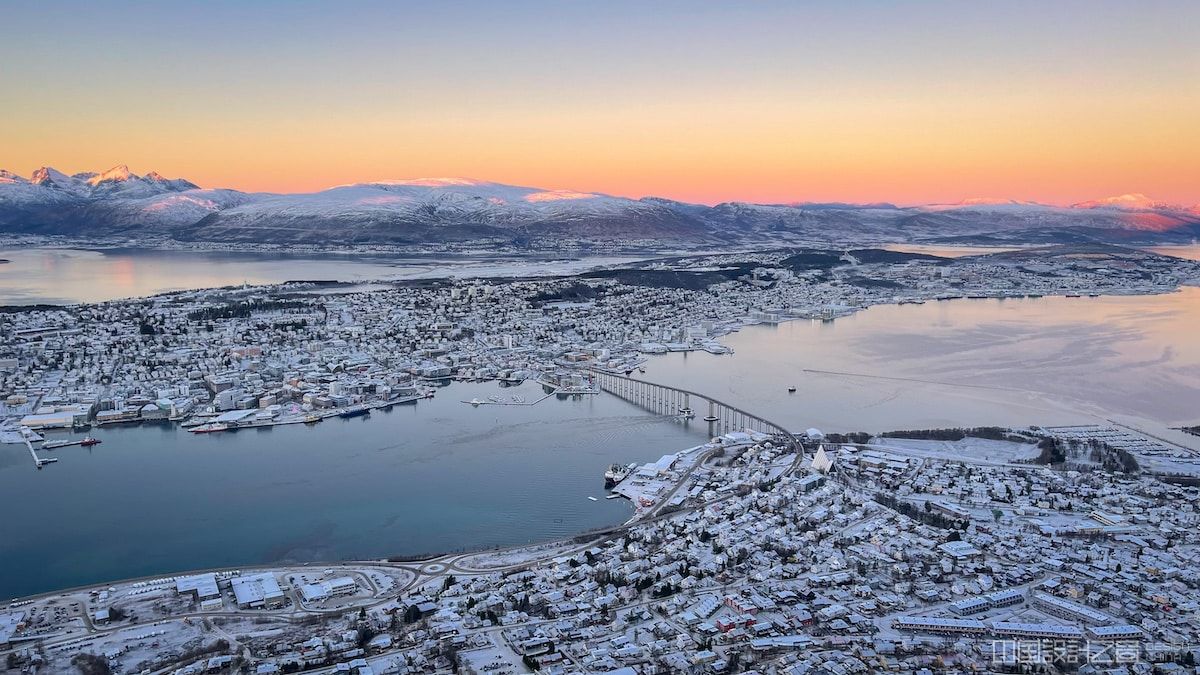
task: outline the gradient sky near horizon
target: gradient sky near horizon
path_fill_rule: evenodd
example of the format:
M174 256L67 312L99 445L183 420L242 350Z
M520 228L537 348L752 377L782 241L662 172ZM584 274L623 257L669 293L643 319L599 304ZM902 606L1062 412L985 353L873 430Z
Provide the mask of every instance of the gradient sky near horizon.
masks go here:
M384 178L464 176L522 185L595 191L634 197L653 195L710 203L728 200L950 202L972 197L1006 197L1062 204L1136 191L1170 202L1200 204L1200 5L1196 2L706 2L332 2L218 1L5 3L0 6L0 166L24 175L45 164L71 173L125 164L139 174L152 170L212 187L291 192Z

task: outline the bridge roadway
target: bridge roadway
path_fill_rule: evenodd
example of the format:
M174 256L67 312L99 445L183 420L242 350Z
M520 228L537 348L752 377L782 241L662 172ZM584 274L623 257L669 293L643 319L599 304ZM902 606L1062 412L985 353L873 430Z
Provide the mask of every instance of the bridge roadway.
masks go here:
M589 370L596 384L603 390L653 412L666 415L680 415L682 411L692 411L696 416L709 424L712 431L724 433L747 429L781 436L792 450L802 448L799 440L785 427L764 418L705 394L670 386L653 383L605 371ZM691 405L693 399L707 403L706 410L694 410ZM708 413L700 418L701 411Z

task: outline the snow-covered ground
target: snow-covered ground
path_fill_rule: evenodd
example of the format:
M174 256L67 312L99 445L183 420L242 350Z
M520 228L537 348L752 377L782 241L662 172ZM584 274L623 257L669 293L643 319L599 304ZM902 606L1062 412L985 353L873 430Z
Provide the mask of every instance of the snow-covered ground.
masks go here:
M956 459L992 463L1007 463L1035 458L1040 453L1035 444L1017 443L1008 441L969 437L957 441L943 441L893 438L873 438L869 445L883 449L895 451L905 455L952 460Z

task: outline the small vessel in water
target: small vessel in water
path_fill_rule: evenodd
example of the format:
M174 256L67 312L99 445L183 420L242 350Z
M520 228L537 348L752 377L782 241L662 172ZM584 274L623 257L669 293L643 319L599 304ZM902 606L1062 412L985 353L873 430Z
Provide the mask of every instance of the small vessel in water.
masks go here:
M310 414L305 417L304 422L306 424L315 424L321 421L322 418L316 414Z
M794 393L797 391L797 387L793 385L787 388L788 393Z
M588 496L587 499L591 501L598 501L598 499L596 497L592 496Z
M485 403L486 402L477 398L473 398L469 401L466 402L476 407Z
M364 405L361 405L345 409L337 415L342 418L351 418L365 415L369 415L371 411L370 408Z
M631 463L625 466L615 463L609 466L604 475L606 488L614 487L628 476L636 465Z
M86 447L97 445L101 443L99 439L92 437L88 436L83 439L79 442L80 445Z

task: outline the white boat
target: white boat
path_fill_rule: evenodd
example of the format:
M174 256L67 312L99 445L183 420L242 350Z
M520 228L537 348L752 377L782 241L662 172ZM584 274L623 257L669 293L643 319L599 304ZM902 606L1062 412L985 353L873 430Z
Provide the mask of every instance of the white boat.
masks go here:
M204 424L187 430L191 433L209 433L225 431L229 429L229 425L224 423L212 422L213 423Z
M598 501L597 497L591 496L586 497L591 501Z
M612 487L624 480L632 472L636 465L632 463L626 466L614 463L609 466L604 475L606 487Z

